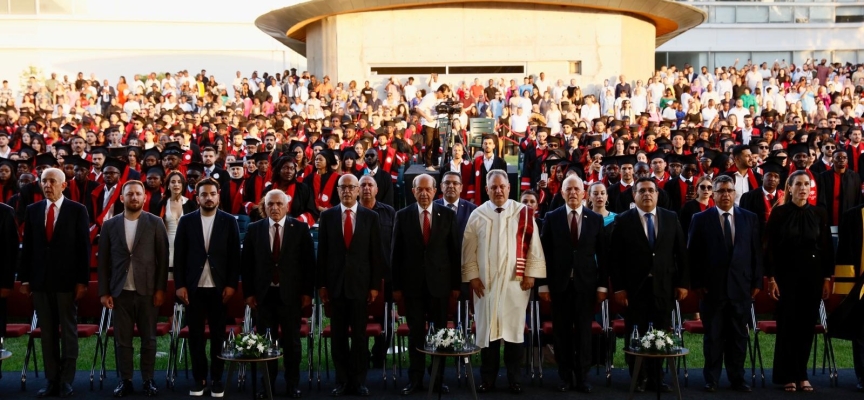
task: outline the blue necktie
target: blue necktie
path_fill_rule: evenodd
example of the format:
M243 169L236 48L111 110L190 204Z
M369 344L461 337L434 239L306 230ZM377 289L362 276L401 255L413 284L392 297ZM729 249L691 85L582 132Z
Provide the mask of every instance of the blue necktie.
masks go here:
M731 214L727 212L723 213L724 221L724 241L728 252L731 252L733 247L732 230L731 223L729 218Z
M655 243L656 239L655 226L653 220L653 214L649 213L645 213L646 220L647 230L648 232L647 234L649 245L653 250Z

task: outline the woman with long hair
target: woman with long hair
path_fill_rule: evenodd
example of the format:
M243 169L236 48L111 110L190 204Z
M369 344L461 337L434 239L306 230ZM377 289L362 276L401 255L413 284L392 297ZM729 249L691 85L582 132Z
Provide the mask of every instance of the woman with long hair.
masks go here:
M169 274L173 276L173 266L174 240L180 217L197 209L197 204L184 196L187 183L183 174L178 171L173 171L167 175L164 185L166 194L159 205L164 209L164 215L163 220L165 224L168 236L169 244ZM158 216L161 210L154 210Z
M604 226L608 226L613 223L617 214L608 210L608 195L606 186L601 181L597 181L589 185L587 193L588 200L588 204L592 210L594 212L602 216L604 221Z
M683 229L689 230L692 217L697 213L702 212L715 205L712 195L713 191L713 186L712 179L706 175L702 175L696 182L696 198L685 202L682 206L679 216L679 221Z

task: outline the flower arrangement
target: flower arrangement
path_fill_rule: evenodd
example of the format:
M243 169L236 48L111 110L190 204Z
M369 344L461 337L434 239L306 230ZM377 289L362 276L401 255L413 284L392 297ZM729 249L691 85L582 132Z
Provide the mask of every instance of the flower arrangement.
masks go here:
M640 350L644 352L661 353L668 353L675 349L676 336L671 331L655 330L651 330L639 339L641 348Z
M450 328L446 329L441 329L427 337L427 347L434 351L436 350L449 351L455 351L462 350L466 345L466 339L464 334L461 330Z
M235 357L250 358L259 358L263 356L268 348L265 338L261 335L249 332L251 333L242 333L236 336L233 342L235 351Z

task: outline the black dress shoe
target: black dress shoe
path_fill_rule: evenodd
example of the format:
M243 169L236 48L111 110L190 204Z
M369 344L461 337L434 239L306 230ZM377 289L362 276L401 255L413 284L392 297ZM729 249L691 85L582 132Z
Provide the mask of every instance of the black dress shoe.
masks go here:
M521 394L523 390L522 389L521 385L518 383L510 383L509 386L509 390L511 394Z
M864 392L864 380L860 379L859 379L856 386L856 390L859 392Z
M402 396L403 395L410 395L414 393L416 391L423 391L423 388L421 384L413 382L409 382L409 384L404 387L401 391Z
M302 394L302 393L298 386L296 385L289 385L287 389L286 395L290 398L301 398Z
M642 393L640 392L645 392L647 384L647 381L643 379L642 379L637 382L637 384L636 391Z
M364 385L359 385L356 390L356 394L362 397L368 397L370 394L369 389Z
M752 392L752 388L748 385L744 383L736 383L738 384L734 384L731 386L732 390L739 392L747 393Z
M713 393L717 391L717 385L714 383L706 383L704 387L704 389L706 392Z
M477 388L477 392L480 393L488 393L492 392L495 388L494 384L486 382L481 382L481 383Z
M436 386L436 387L433 388L434 393L447 394L451 393L449 387L445 384L441 384L440 388Z
M59 386L59 397L64 398L66 398L74 395L74 390L70 383L61 383Z
M148 379L150 380L146 380L143 384L143 392L145 396L150 397L154 397L158 395L158 390L155 381L152 379Z
M575 390L579 392L589 394L592 392L593 388L591 384L585 381L584 381L577 383L575 386Z
M671 387L667 384L662 382L658 383L652 383L650 382L645 385L645 390L650 391L658 391L662 393L667 393L672 391Z
M557 390L560 392L566 392L570 390L573 386L571 382L563 381L557 386Z
M341 396L345 393L346 389L346 385L344 384L337 384L337 386L332 389L331 392L331 396L332 396L336 397Z
M49 382L47 386L37 391L37 397L41 398L51 396L57 396L59 392L59 385L52 382Z
M133 385L131 380L122 380L114 390L112 395L115 397L123 397L129 395L133 393Z

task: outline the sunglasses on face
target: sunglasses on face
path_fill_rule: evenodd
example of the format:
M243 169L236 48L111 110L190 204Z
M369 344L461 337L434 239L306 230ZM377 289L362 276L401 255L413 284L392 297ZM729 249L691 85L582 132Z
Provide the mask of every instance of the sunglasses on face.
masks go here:
M698 188L705 191L709 191L713 190L713 187L710 185L699 185Z
M769 149L769 146L758 146L759 149Z
M640 148L637 146L630 146L627 148L637 150Z
M825 146L825 149L829 150L833 150L837 147L833 146Z

